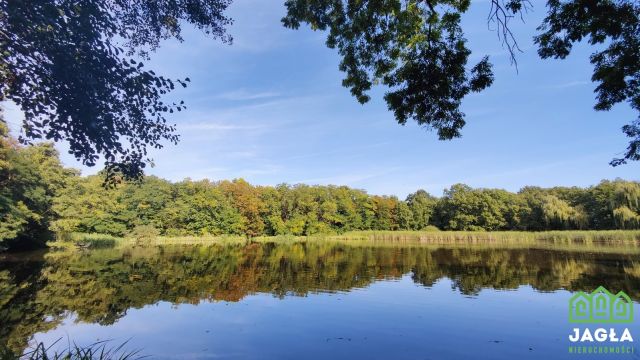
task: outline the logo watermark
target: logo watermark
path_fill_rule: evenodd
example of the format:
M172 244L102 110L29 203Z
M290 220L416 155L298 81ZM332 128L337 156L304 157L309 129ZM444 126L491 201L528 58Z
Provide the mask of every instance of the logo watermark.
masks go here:
M634 307L631 298L621 290L614 295L601 285L591 293L578 292L569 299L569 323L585 326L573 327L569 340L572 344L569 348L569 353L584 354L633 354L635 351L632 334L624 324L632 323L634 319ZM603 327L603 324L610 324L609 327ZM585 324L598 324L589 326Z

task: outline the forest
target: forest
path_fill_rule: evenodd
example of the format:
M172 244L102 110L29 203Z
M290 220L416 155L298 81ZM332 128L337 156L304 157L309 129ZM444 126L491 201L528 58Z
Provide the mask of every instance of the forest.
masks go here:
M81 177L79 171L64 167L52 143L43 143L24 146L11 136L5 124L0 122L0 244L4 248L21 248L42 246L56 235L75 233L93 233L125 236L140 230L166 236L191 235L195 236L231 234L248 236L333 234L356 230L459 230L482 231L512 230L529 231L587 229L640 229L640 183L636 181L606 180L588 188L572 187L542 188L528 185L516 193L500 189L473 188L463 184L455 184L436 197L420 189L403 199L393 196L370 195L366 191L343 186L297 185L254 186L242 179L215 181L186 179L175 183L153 176L147 176L135 181L121 181L115 186L106 186L104 173Z

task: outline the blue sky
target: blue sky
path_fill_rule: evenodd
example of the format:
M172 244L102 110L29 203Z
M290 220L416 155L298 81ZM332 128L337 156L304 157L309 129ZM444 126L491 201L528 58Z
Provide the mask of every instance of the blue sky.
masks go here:
M235 20L229 31L234 37L233 45L226 45L206 37L197 30L185 28L185 42L166 41L148 65L158 72L171 77L191 77L189 88L177 90L172 96L186 101L188 109L172 118L177 124L181 142L152 153L156 166L147 172L172 180L209 178L213 180L243 178L254 184L273 185L281 183L335 184L364 189L373 194L394 194L402 197L420 188L439 196L444 188L456 183L465 183L475 187L496 187L516 191L523 186L592 185L605 178L638 179L639 162L614 168L607 163L622 153L628 141L619 129L637 116L625 103L608 112L593 111L594 96L588 57L592 50L586 45L577 46L571 56L565 61L539 59L532 38L544 15L543 1L536 1L524 24L514 20L513 28L524 52L518 55L519 72L512 66L495 33L487 29L486 19L490 4L486 1L474 1L471 9L464 17L464 29L476 62L485 54L490 55L496 76L493 86L480 94L468 95L463 104L467 122L462 138L443 142L435 134L414 124L398 125L383 100L384 88L374 89L370 103L361 106L340 83L343 75L338 69L339 55L324 45L326 34L303 28L297 31L283 28L279 19L286 13L282 1L236 0L227 13ZM95 173L98 168L84 168L59 145L65 164L82 169L84 174ZM20 119L20 113L10 103L7 107L7 119L15 132Z

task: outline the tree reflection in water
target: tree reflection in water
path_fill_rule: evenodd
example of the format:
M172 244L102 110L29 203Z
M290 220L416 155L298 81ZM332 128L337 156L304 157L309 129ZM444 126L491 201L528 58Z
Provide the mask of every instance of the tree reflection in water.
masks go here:
M239 301L249 294L270 293L277 297L305 295L309 293L343 291L365 287L379 279L399 278L404 274L411 274L415 283L428 287L443 277L450 278L459 292L465 295L477 294L483 288L514 289L522 285L529 285L539 291L552 291L560 289L590 291L605 283L611 288L624 291L636 301L640 298L640 258L636 253L592 252L543 249L415 246L300 241L280 243L244 243L221 245L182 245L36 253L5 256L0 263L0 345L21 353L34 333L53 329L71 312L75 313L78 321L109 325L123 317L129 308L138 308L161 301L196 304L202 301Z

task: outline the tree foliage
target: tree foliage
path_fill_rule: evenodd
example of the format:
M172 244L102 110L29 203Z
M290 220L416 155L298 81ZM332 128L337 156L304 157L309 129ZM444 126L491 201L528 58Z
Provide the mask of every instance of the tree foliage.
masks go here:
M597 85L595 89L596 97L595 110L610 110L615 104L626 101L635 110L640 112L640 3L633 0L607 0L603 1L583 0L548 0L548 13L539 29L542 33L534 39L539 46L538 53L543 58L566 58L570 53L574 44L586 39L590 45L598 45L597 49L590 57L590 61L594 68L592 79ZM611 165L625 164L627 160L640 160L640 116L621 129L631 139L623 157L612 160Z
M355 230L421 230L436 227L443 230L473 230L486 231L513 230L628 229L640 228L638 221L640 217L640 183L622 180L606 181L589 188L547 188L527 187L516 193L498 189L475 189L463 184L452 185L439 199L422 190L409 194L404 201L392 196L370 195L363 191L346 187L297 185L254 186L243 180L213 182L208 180L196 181L189 180L173 183L154 177L145 177L141 183L125 183L114 189L103 189L100 175L76 179L80 185L61 191L54 208L59 215L53 226L71 232L94 232L125 236L138 225L151 225L165 235L213 235L230 234L250 236L332 234Z
M175 38L181 40L182 25L193 25L212 37L229 43L225 29L232 21L223 14L232 0L104 0L8 0L0 3L0 101L13 100L25 114L22 142L39 139L68 142L72 154L86 165L93 166L103 157L107 167L106 176L113 181L119 173L128 178L140 176L148 159L148 149L179 141L174 126L168 121L169 114L184 109L184 102L168 102L163 98L178 85L185 86L189 79L168 79L146 68L140 59L147 59L163 39ZM469 9L470 1L434 0L285 0L286 15L282 20L284 26L295 29L306 23L316 30L328 30L327 46L337 49L342 58L340 69L346 74L343 83L362 104L370 100L369 92L377 83L386 87L385 101L400 125L412 120L426 128L436 130L441 140L459 137L466 120L460 106L468 94L486 89L494 80L492 65L487 55L475 64L469 64L470 51L461 26L461 18ZM548 12L534 40L541 58L566 58L575 43L586 40L596 49L590 58L594 68L592 79L596 84L596 110L607 110L624 101L640 113L640 4L634 0L548 0L546 7ZM488 20L515 62L519 46L509 24L514 17L523 17L533 5L529 0L490 0ZM624 155L611 161L613 166L640 159L640 118L636 118L621 129L631 139Z
M286 0L287 14L282 20L284 26L295 29L305 23L315 30L329 30L326 43L329 48L336 48L341 56L340 70L346 73L343 83L362 104L369 100L368 91L378 83L388 88L384 98L399 124L404 124L411 118L428 129L435 129L441 140L459 137L466 120L460 109L463 98L471 92L479 92L490 86L493 80L492 66L487 55L475 65L467 66L470 53L459 21L470 6L470 0L457 1L445 0L372 0L358 1L336 0ZM640 111L640 3L634 0L547 0L548 14L538 28L539 34L534 38L541 58L566 58L570 53L573 45L585 39L596 48L590 59L594 68L592 79L596 84L596 110L610 110L614 104L627 101L634 110ZM510 54L512 63L516 63L516 53L520 50L516 36L509 27L510 20L517 16L522 17L534 5L528 0L490 0L488 21ZM640 117L623 127L623 131L631 140L623 157L612 160L611 164L615 166L630 160L640 160Z
M169 79L145 68L144 64L135 58L147 58L149 52L157 48L161 40L173 37L181 40L181 23L193 24L215 38L230 41L224 29L231 21L222 14L231 1L227 0L150 1L136 0L36 0L32 1L9 0L0 2L0 100L13 100L25 115L23 126L24 142L32 139L67 140L72 154L86 165L93 167L102 155L108 168L108 174L119 172L128 177L139 176L146 164L148 148L161 148L164 141L175 143L179 140L174 126L167 122L167 114L183 110L184 103L166 103L162 96L174 89L177 84L185 86L189 79Z
M446 8L442 15L433 8L437 4L427 1L402 1L392 0L366 1L287 0L285 4L288 12L282 21L285 26L296 29L304 22L310 24L313 29L328 30L327 47L337 48L342 58L339 68L347 74L342 84L349 89L361 104L370 100L367 94L374 84L380 83L390 88L384 97L399 124L404 124L410 119L437 130L440 139L449 139L460 136L460 130L465 124L464 115L460 110L461 101L468 93L481 91L492 84L493 74L487 56L470 68L466 68L470 53L460 25L461 15L469 6L469 1L447 1L437 2Z
M34 146L24 147L19 145L17 141L8 134L8 128L1 118L0 112L0 246L25 247L36 245L43 245L49 234L50 222L55 218L51 209L55 198L60 190L67 185L67 180L76 172L71 170L63 168L58 158L58 154L51 143L45 143Z

